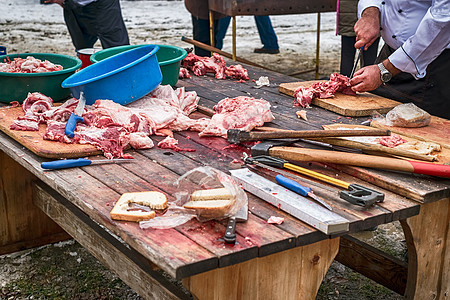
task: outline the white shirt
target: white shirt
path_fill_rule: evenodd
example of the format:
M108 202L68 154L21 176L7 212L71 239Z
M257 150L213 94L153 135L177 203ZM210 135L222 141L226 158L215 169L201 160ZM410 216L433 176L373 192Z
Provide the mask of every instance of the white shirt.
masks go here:
M81 6L85 6L91 3L97 1L95 0L74 0L72 1Z
M380 17L381 35L384 41L392 48L397 50L389 57L389 61L397 68L404 72L410 73L416 78L423 78L426 74L426 67L445 49L450 47L450 0L360 0L358 6L358 18L367 7L377 7L380 11Z

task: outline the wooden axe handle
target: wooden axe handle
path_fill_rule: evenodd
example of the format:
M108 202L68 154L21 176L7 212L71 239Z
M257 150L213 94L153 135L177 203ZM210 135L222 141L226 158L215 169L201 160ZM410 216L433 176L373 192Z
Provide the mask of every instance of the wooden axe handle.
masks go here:
M273 147L269 149L269 155L292 161L313 161L317 162L341 164L348 165L375 168L399 171L445 177L450 177L450 166L423 162L419 162L393 158L361 154L322 150L311 149L292 147Z
M435 161L436 157L416 153L411 151L404 150L393 148L388 147L378 144L372 144L354 141L346 139L332 138L314 138L311 140L327 143L333 145L340 146L357 149L360 149L364 151L371 151L376 152L405 157L421 160L428 161Z
M248 138L244 138L247 140L277 139L284 138L305 138L328 137L337 137L360 136L386 136L390 135L390 130L380 130L376 129L364 130L353 130L348 130L293 130L271 131L254 131L248 132Z

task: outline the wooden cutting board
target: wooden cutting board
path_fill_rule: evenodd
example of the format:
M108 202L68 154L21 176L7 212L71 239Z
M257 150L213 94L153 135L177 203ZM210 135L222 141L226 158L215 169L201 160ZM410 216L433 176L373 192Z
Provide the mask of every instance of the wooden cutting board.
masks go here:
M312 104L337 113L344 116L357 117L373 115L372 114L374 110L382 114L386 113L401 103L399 102L369 93L360 93L356 96L347 95L337 92L333 98L321 99L317 98L312 100ZM278 88L280 92L288 95L293 96L296 89L301 86L306 87L310 86L312 84L321 81L318 80L314 81L297 82L285 83L281 83Z
M450 149L450 120L432 116L430 125L424 127L414 128L408 128L389 126L385 125L380 122L375 120L371 122L371 126L374 127L391 130L391 132L397 133L401 135L411 137L419 140L433 142L440 144L443 147Z
M92 145L72 144L68 144L52 141L44 140L43 135L45 134L46 126L45 124L39 124L39 131L21 131L11 130L10 126L17 117L24 114L22 107L4 107L0 109L0 130L2 131L37 155L42 157L54 159L65 158L74 158L100 154L103 153Z
M442 143L441 146L441 150L442 151L431 153L436 156L438 160L433 163L444 164L450 163L450 148L443 147ZM323 125L322 127L327 130L335 130L343 128L346 129L369 129L372 127L362 125L346 124L330 124L328 125ZM401 137L409 142L417 141L419 140L429 142L436 142L429 139L417 139L413 137L403 135L400 133L398 133ZM340 138L344 140L346 139L344 138ZM389 129L391 128L386 128Z

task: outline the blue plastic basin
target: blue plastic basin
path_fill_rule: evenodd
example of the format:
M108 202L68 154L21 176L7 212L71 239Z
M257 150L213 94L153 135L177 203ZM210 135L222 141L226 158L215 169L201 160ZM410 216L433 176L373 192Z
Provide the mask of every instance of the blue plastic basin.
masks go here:
M61 86L65 88L70 88L73 96L78 99L81 91L83 91L86 97L86 104L91 105L98 99L108 99L120 104L125 105L138 99L146 95L158 86L162 80L162 76L156 55L159 48L157 45L148 45L127 51L103 60L87 67L69 77L62 82Z
M162 74L162 80L161 85L165 85L170 84L171 86L175 86L177 82L179 77L179 73L181 65L181 61L187 56L187 51L184 49L176 46L157 44L160 48L156 54ZM96 63L112 56L144 45L124 45L126 46L121 46L104 49L91 55L90 59L92 63Z

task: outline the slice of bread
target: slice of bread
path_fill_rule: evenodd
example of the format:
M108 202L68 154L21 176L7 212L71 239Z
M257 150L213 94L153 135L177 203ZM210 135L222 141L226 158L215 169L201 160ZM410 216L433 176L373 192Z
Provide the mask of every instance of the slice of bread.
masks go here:
M200 190L194 191L191 195L191 201L195 201L216 200L228 200L234 198L230 191L227 188L223 187L225 188L208 189L204 190Z
M194 201L190 201L184 204L184 208L191 209L195 210L198 215L205 218L221 218L225 216L231 209L235 203L235 199L229 199L225 200L219 199L221 200L208 200Z
M152 209L165 209L167 206L167 198L163 193L154 191L149 191L147 192L125 193L121 196L113 208L110 213L111 218L117 220L130 221L137 222L154 218L156 214L155 211L143 211L139 209L131 210L130 204L134 203L139 205L146 206Z

